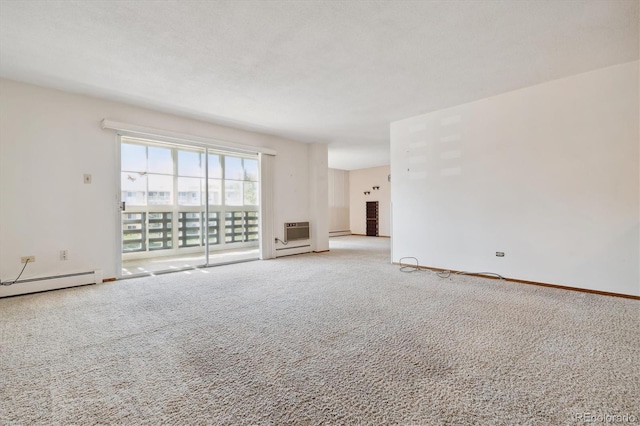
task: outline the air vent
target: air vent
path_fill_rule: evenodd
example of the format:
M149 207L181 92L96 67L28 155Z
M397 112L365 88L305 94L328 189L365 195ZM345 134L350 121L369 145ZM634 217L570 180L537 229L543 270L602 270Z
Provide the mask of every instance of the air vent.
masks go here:
M290 223L285 223L284 228L285 239L288 243L290 241L303 240L309 240L309 222L288 222Z

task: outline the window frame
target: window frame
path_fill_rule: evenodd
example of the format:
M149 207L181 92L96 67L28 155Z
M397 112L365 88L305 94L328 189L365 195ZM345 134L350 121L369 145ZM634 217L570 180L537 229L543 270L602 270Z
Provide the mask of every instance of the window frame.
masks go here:
M173 179L169 204L149 204L149 196L151 192L162 192L158 190L150 191L147 178L144 197L146 205L133 205L127 204L124 213L146 213L146 248L142 251L123 252L121 244L121 255L123 260L138 259L168 255L196 253L207 250L207 246L204 242L196 246L179 247L179 219L180 213L198 213L202 215L213 212L218 212L218 229L219 241L215 244L208 244L209 251L216 251L234 248L254 247L259 246L259 229L257 240L238 242L226 242L226 218L227 214L240 211L245 212L245 216L249 217L248 212L257 212L259 228L260 202L260 161L258 155L245 153L229 152L218 149L172 143L126 136L120 136L119 141L120 145L124 144L145 146L146 176L150 174L156 175L169 176L165 173L149 173L149 147L160 147L171 150L171 157L173 173ZM149 247L149 233L153 231L149 227L149 216L153 214L172 212L172 248L154 250ZM256 180L240 180L226 179L226 157L240 158L243 172L243 176L248 176L244 164L245 160L257 161L257 171ZM181 205L180 201L178 181L180 177L200 179L204 186L199 193L200 205ZM220 180L220 204L203 204L210 192L208 179L213 180L218 178L209 178L208 156L215 155L220 159L221 176ZM179 175L179 151L196 152L200 155L202 176L198 177ZM242 205L227 205L225 186L226 180L241 182L242 192L241 197ZM257 201L256 205L245 205L245 181L255 184L257 192L256 197ZM204 241L204 235L207 231L207 220L202 218L200 229L200 240ZM120 191L120 198L132 192L121 184ZM121 182L123 173L139 173L138 171L126 170L121 168ZM244 225L248 233L248 226L254 227L257 225L247 225L248 221ZM186 191L188 197L191 191Z

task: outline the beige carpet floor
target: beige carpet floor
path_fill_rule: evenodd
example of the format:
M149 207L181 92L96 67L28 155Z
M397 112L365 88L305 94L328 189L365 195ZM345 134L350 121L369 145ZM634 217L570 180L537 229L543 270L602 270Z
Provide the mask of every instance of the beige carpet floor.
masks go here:
M585 413L630 417L640 424L640 305L638 301L464 276L443 279L427 272L403 273L389 263L389 240L360 237L333 238L331 252L254 262L0 299L0 424L204 424L273 425L292 424L515 425L582 425Z

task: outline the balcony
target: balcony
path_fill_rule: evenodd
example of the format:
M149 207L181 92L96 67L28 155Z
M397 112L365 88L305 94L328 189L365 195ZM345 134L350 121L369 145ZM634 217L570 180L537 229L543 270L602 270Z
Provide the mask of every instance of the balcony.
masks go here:
M217 211L209 212L207 221L204 212L178 211L177 216L173 211L157 212L122 212L123 254L136 253L143 253L166 250L172 251L166 255L176 254L186 248L203 247L207 244L207 236L210 249L228 250L236 246L258 246L259 213L255 211L239 210L237 211Z

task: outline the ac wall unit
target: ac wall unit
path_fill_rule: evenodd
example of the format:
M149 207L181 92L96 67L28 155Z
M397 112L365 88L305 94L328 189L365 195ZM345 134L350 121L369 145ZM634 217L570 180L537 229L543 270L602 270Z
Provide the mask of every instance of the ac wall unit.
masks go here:
M309 222L290 222L284 224L284 229L285 241L289 242L299 240L307 240L310 238L309 231Z

